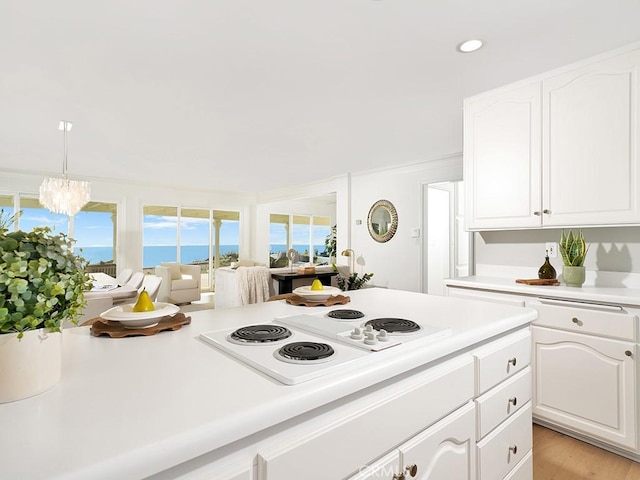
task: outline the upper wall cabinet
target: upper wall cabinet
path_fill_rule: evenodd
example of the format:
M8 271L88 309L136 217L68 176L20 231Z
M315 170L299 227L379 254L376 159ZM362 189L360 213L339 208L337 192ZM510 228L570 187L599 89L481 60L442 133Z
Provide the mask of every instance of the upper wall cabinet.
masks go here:
M506 87L465 101L465 130L464 159L469 217L467 228L474 230L576 226L640 224L640 155L637 144L639 139L640 87L638 76L640 65L640 51L636 50L630 53L550 73L527 85L516 88Z
M638 70L640 66L640 52L636 52L589 65L543 80L543 208L549 211L543 217L543 224L548 226L640 223L640 157L637 143L640 138L638 119L640 108Z
M481 96L464 102L464 155L463 160L467 207L467 229L480 229L519 228L540 226L541 166L541 87L539 83L535 83L511 90L506 89L489 96Z

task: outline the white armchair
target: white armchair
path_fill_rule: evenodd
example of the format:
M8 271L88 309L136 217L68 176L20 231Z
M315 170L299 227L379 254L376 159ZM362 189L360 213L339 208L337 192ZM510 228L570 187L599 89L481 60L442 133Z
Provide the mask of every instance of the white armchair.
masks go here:
M164 262L155 267L155 274L162 279L158 292L157 301L179 304L188 303L193 301L200 300L201 290L201 270L199 265L186 265L173 262Z

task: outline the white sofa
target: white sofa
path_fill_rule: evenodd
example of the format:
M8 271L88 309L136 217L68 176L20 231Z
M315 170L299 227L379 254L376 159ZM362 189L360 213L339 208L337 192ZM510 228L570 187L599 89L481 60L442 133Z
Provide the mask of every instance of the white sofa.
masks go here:
M179 264L175 262L164 262L155 267L155 274L162 279L160 285L158 292L157 300L161 302L166 302L176 304L182 304L200 300L201 290L201 268L197 265L191 265Z

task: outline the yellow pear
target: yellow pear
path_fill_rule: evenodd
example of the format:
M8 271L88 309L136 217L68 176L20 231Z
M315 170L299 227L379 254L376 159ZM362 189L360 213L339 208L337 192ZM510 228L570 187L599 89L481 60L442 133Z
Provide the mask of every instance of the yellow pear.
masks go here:
M136 303L131 310L134 312L146 312L155 310L155 307L149 296L148 292L144 288L138 298Z
M315 279L312 283L310 289L315 291L318 290L323 290L324 288L324 286L319 279Z

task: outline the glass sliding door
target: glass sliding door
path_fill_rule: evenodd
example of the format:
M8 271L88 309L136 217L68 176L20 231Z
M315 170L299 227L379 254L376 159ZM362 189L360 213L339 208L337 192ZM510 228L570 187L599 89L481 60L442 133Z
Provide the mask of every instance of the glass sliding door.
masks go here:
M270 214L270 264L271 268L288 266L287 252L291 247L298 253L299 263L307 263L318 265L328 264L329 257L325 250L325 240L331 229L329 217L293 214Z
M229 266L231 262L237 261L239 257L239 247L240 239L239 234L240 214L236 211L231 211L213 210L213 245L214 251L215 267L225 266Z
M311 218L306 215L292 215L292 237L291 241L293 249L297 251L299 260L302 263L310 263L313 256L313 251L310 246L312 244L311 227Z
M202 279L201 282L203 289L209 289L211 280L209 274L210 270L211 248L211 234L210 221L211 211L207 209L180 208L179 223L180 227L179 231L180 259L181 264L195 264L200 266Z
M329 254L326 252L325 241L331 230L330 217L312 216L312 246L314 253L313 263L319 265L329 264Z
M115 277L117 273L116 257L117 219L117 203L88 202L74 217L73 224L73 237L77 240L76 247L81 248L81 255L90 262L87 271L92 272L102 272Z
M289 237L290 225L290 215L286 214L270 214L270 228L269 233L270 253L270 268L276 268L288 266L287 252L291 245Z
M178 208L167 206L143 206L143 268L147 273L152 273L155 267L162 262L176 262L180 261L178 258Z
M213 290L213 268L220 266L227 266L238 259L240 213L236 211L160 206L144 206L143 248L143 266L148 272L162 262L178 262L184 264L195 264L200 266L202 276L201 285L204 290Z

